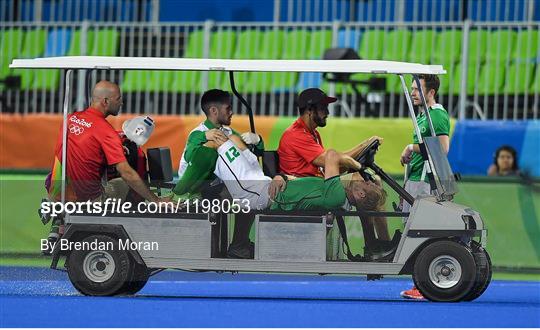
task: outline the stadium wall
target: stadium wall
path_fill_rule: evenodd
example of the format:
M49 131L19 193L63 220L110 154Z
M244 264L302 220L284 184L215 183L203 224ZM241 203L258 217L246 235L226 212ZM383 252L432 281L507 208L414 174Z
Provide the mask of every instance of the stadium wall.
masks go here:
M10 115L2 114L0 118L0 147L2 151L0 155L0 169L47 169L51 167L54 149L61 126L62 119L61 115ZM403 148L412 138L412 126L409 119L357 119L331 118L325 128L320 129L321 134L325 147L340 150L347 150L371 136L376 135L383 137L385 141L378 154L377 159L378 163L390 173L402 173L403 169L398 161ZM145 148L168 146L171 150L174 169L178 167L182 151L190 131L205 118L201 116L153 116L157 127ZM279 140L283 132L296 118L292 117L275 117L261 116L255 118L256 130L263 138L267 150L276 150L279 144ZM249 121L247 116L239 115L233 117L233 128L241 132L249 131ZM120 129L122 122L133 115L121 115L116 117L109 117L109 121L116 129Z

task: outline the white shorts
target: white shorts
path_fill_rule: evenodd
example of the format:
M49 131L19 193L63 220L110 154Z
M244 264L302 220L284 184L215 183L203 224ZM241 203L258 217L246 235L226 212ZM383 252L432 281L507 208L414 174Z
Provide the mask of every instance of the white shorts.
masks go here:
M431 188L429 183L422 181L415 181L407 180L404 189L415 199L419 197L432 195L431 192ZM409 212L411 208L411 204L410 206L404 199L403 204L402 212ZM403 218L404 222L408 219L407 218Z
M216 167L214 174L224 182L229 192L234 199L249 200L250 210L262 210L267 208L271 202L268 193L269 186L272 179L264 175L256 156L247 149L242 151L231 141L229 140L218 148L219 157L216 163Z

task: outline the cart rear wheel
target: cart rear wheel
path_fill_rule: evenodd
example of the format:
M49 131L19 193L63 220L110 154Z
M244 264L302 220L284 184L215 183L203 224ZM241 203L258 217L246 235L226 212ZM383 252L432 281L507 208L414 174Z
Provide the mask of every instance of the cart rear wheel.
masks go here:
M476 273L476 265L471 251L464 246L453 241L446 240L431 243L422 250L415 261L413 277L416 286L425 297L432 301L436 301L453 302L463 300L472 290L475 283Z
M476 266L476 278L474 286L469 295L464 298L465 301L471 301L481 296L485 291L489 285L491 281L492 275L492 266L491 261L489 255L485 249L476 241L472 241L471 246Z
M67 270L69 278L76 289L83 294L95 296L110 296L119 293L122 288L131 276L133 264L128 253L119 249L117 240L105 235L92 235L85 238L81 241L83 249L73 250L69 255ZM101 250L100 247L108 247Z

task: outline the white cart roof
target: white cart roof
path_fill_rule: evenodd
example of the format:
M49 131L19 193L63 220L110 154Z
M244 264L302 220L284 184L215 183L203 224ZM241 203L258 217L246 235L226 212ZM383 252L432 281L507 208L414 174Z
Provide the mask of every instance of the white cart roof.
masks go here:
M446 72L441 65L426 65L413 63L371 60L246 60L212 59L168 58L146 57L115 57L93 56L67 56L63 57L53 57L30 59L14 59L9 68L44 69L81 69L146 70L172 70L195 71L234 71L257 72L325 72L348 73L401 74L445 74Z

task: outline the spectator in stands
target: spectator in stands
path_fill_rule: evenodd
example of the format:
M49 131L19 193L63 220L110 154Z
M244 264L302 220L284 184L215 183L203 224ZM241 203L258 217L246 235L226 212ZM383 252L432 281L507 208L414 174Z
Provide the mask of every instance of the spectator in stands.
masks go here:
M430 185L427 178L426 171L427 162L425 163L420 153L419 141L415 131L413 133L413 143L406 146L401 155L401 165L408 165L407 173L408 173L405 183L405 190L411 194L414 199L422 195L431 195ZM422 88L422 92L425 97L431 119L432 119L433 127L444 152L448 153L449 149L449 135L450 125L449 116L446 110L441 105L436 102L436 97L440 84L439 78L435 75L420 75L419 80ZM417 117L417 121L422 137L431 136L431 132L423 104L416 81L413 78L411 96L414 105L419 107L419 114ZM402 297L410 299L423 299L422 295L414 286L412 289L400 292ZM406 202L402 200L402 212L409 212L411 206Z
M336 101L336 97L329 97L321 90L317 88L310 88L301 92L298 98L298 109L300 117L283 133L278 147L279 167L281 173L298 177L305 177L312 176L324 177L324 171L326 151L323 146L322 139L316 127L326 127L326 120L329 114L328 105ZM388 251L391 247L386 219L362 218L362 223L366 245L366 254ZM337 152L340 157L340 168L345 169L354 169L355 165L352 161L373 141L377 139L382 143L383 139L374 135L346 152ZM374 236L376 230L378 239Z
M491 176L516 176L520 174L518 166L517 152L514 148L508 145L503 145L497 149L494 158L493 165L492 163L488 169L487 175Z

